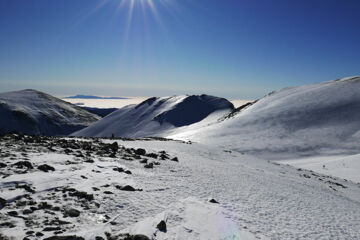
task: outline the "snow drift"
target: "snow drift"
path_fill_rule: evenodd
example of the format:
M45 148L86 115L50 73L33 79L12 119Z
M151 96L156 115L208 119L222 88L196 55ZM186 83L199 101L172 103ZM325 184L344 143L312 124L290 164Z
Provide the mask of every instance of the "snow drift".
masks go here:
M72 134L75 136L98 137L109 137L113 134L118 137L135 137L158 136L163 136L169 131L182 127L188 126L202 121L211 115L220 113L223 115L232 111L234 108L233 104L225 99L207 95L192 96L176 96L156 98L157 97L150 98L137 105L130 105L112 113L101 120L86 128Z
M2 134L13 131L18 131L25 134L60 135L67 135L73 132L81 129L100 119L100 117L81 108L44 93L34 90L24 90L14 92L0 93L0 133Z
M350 77L321 83L283 89L269 94L252 105L245 108L240 111L235 110L221 122L192 131L177 132L167 137L195 141L207 144L215 145L245 153L260 155L270 158L288 158L320 154L347 154L358 153L360 149L360 77Z

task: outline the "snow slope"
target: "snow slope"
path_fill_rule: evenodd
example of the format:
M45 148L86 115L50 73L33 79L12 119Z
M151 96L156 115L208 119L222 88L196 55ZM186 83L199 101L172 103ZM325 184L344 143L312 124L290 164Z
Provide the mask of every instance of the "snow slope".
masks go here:
M0 93L0 133L4 133L16 130L28 134L59 135L66 135L83 128L100 119L100 117L81 108L44 93L34 90L24 90L14 92Z
M220 146L225 149L234 150L239 152L253 154L268 159L286 159L325 154L329 155L340 154L346 155L359 153L360 149L360 77L352 77L327 82L283 89L270 94L231 117L219 123L191 131L176 132L167 136L171 138L194 141L212 145Z
M6 199L7 205L0 210L0 234L17 239L43 239L57 234L61 236L77 235L92 240L97 236L105 237L106 233L114 239L119 233L140 234L150 234L149 239L190 239L194 240L217 239L360 239L360 188L358 184L271 162L234 152L225 152L221 149L196 143L188 144L177 141L156 141L148 139L123 141L117 140L119 148L113 157L106 143L113 145L113 140L93 139L46 138L33 139L16 137L2 138L0 142L1 158L5 165L0 172L0 198ZM134 150L143 147L147 153L159 153L165 151L171 157L178 157L179 162L157 159L144 155L139 159L135 159ZM33 169L19 168L14 164L18 161L28 161L33 165ZM130 185L143 191L120 191L116 185ZM166 221L167 231L158 232L156 227L160 220ZM43 172L38 169L42 164L50 164L55 171ZM80 212L80 216L66 217L67 209L75 209ZM160 162L152 168L144 168L143 159L149 162ZM120 167L126 170L131 170L132 174L117 171ZM209 203L209 198L214 199L220 203ZM94 199L87 199L82 196L92 195ZM36 237L36 233L43 233L44 237Z
M234 108L232 104L225 99L206 95L194 96L178 96L155 98L150 98L140 104L128 106L116 111L88 127L72 134L74 136L97 137L109 137L113 134L118 137L135 137L158 136L165 135L167 131L197 123L205 119L211 115L221 113L222 115L229 112Z

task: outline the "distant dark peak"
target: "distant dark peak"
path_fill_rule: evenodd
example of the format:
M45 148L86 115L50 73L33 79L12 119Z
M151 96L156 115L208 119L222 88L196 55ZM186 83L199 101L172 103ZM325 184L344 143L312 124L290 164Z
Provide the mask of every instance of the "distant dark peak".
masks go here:
M224 98L220 98L203 94L204 95L193 95L186 97L183 101L179 103L170 110L164 112L153 119L161 124L165 123L169 123L175 126L175 127L179 127L192 124L200 121L207 117L210 114L218 110L223 110L228 109L233 110L234 108L233 104Z
M149 98L139 104L134 108L137 109L146 104L150 106L151 105L159 98L156 97L153 97Z

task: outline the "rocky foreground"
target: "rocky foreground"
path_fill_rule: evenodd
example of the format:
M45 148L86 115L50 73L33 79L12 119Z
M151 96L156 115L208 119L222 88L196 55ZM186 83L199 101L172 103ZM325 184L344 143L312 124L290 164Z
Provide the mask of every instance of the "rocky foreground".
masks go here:
M146 138L142 139L111 139L27 136L14 133L0 137L0 227L1 239L84 239L88 240L111 239L140 239L169 240L190 239L195 240L246 239L360 239L360 185L352 181L285 165L222 148L195 143Z
M116 221L109 216L102 206L106 199L111 199L115 196L122 196L122 192L140 192L144 190L126 183L131 181L132 169L124 167L121 163L131 161L150 172L154 168L160 168L164 161L178 162L178 157L169 155L166 151L154 152L149 152L142 148L127 148L120 145L115 141L108 143L95 139L78 139L22 135L14 133L1 137L0 148L0 179L0 233L0 239L8 239L6 235L13 229L20 231L17 236L26 239L84 239L74 235L66 235L70 232L78 231L79 222L84 221L89 217L97 218L95 222L113 225L117 225ZM103 239L103 235L110 239L149 239L144 235L131 236L126 234L116 237L105 231L102 236L96 236L96 240ZM49 181L58 185L48 186L44 181Z

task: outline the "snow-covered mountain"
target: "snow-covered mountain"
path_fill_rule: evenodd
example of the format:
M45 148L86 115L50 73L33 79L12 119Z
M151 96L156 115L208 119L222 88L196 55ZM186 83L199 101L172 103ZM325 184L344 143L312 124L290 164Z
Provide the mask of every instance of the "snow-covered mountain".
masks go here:
M272 93L240 111L236 110L221 122L195 130L189 131L176 132L167 137L178 139L189 140L214 145L244 153L249 153L268 158L288 158L311 155L324 154L347 154L358 153L360 149L360 77L350 77L321 83L283 89Z
M157 97L150 98L140 104L127 106L119 110L114 112L97 122L86 128L72 134L74 136L97 137L109 137L113 134L118 137L133 137L162 136L167 135L176 129L182 129L195 124L199 124L202 126L210 121L216 120L222 116L231 112L234 108L233 104L225 99L207 95L203 95L197 96L193 95L191 96L176 96L156 98Z
M12 131L18 131L27 134L58 135L66 135L83 128L100 119L100 117L81 108L44 93L34 90L26 90L4 93L0 93L0 133L6 133Z

